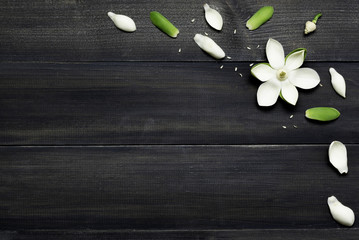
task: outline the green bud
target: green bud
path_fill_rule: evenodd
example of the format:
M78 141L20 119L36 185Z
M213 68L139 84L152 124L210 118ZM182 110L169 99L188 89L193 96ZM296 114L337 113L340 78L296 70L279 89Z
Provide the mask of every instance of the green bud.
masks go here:
M173 38L176 38L179 33L179 30L168 20L160 13L156 11L152 11L151 13L150 11L150 18L153 24L157 27L162 31L168 35Z
M254 30L258 28L272 17L274 10L272 6L265 6L260 9L247 21L246 26L249 30Z

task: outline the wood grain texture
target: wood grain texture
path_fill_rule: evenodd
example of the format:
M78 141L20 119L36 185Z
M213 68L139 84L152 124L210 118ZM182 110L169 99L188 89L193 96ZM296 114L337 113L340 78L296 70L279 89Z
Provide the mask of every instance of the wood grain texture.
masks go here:
M303 47L316 54L307 55L309 61L359 61L359 55L358 43L359 35L357 30L359 6L356 1L347 0L341 1L316 1L314 4L312 0L293 1L282 0L278 1L239 1L235 0L219 1L209 1L208 3L222 14L224 19L224 28L220 33L210 28L204 19L203 2L192 0L166 1L166 5L160 0L153 1L111 0L104 1L88 0L61 0L57 1L49 0L13 1L0 0L0 43L0 61L7 61L145 61L213 61L210 57L202 52L193 41L194 34L207 32L224 50L233 60L244 61L265 61L264 48L269 37L273 37L282 43L287 53L296 48ZM153 26L149 18L149 12L155 10L160 11L179 28L180 33L177 39L171 39ZM264 5L272 5L275 10L273 17L270 21L255 31L249 31L245 26L247 19ZM130 16L137 24L137 32L129 34L118 30L106 15L108 11L112 11ZM307 37L303 34L305 22L311 19L320 11L324 14L319 21L317 31ZM178 54L178 48L182 48L182 53ZM233 34L234 29L238 30L237 35ZM195 23L190 22L195 17ZM248 51L247 46L253 49Z
M79 63L75 64L59 63L50 64L34 63L5 63L0 66L0 101L1 107L0 130L0 144L5 145L130 144L269 144L322 143L327 144L334 140L340 140L346 143L359 143L358 117L358 108L359 100L356 96L359 89L357 78L359 74L358 63L304 63L319 72L323 84L312 90L300 91L297 106L293 107L279 99L277 104L270 108L259 108L256 102L256 93L260 81L250 76L250 63L226 62L220 70L221 63L163 63L130 62L132 63ZM304 114L306 109L318 106L328 106L337 108L342 114L337 121L321 124L305 119ZM333 67L343 74L347 83L347 98L343 99L333 91L330 81L329 67ZM238 66L238 72L233 71Z
M0 232L0 236L2 240L26 240L30 239L43 240L105 240L123 239L132 240L136 239L143 240L156 240L160 239L173 240L221 240L283 240L287 239L296 240L321 240L325 239L330 240L344 239L349 240L357 240L359 236L359 231L356 227L355 229L318 229L314 230L310 229L299 230L295 229L287 230L228 230L217 231L215 230L193 231L178 231L174 230L170 231L138 231L134 230L124 231L38 231Z
M359 152L358 145L348 145L349 173L343 177L329 163L327 153L328 145L257 146L132 146L110 147L1 147L0 190L0 230L41 229L175 229L179 230L235 229L321 229L341 227L331 218L326 201L329 196L334 195L357 213L359 207L359 199L354 197L359 190L359 165L355 159Z

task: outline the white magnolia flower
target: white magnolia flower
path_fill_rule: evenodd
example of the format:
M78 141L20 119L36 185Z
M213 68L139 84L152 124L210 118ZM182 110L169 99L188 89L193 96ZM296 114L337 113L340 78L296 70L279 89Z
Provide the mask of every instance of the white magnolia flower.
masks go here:
M298 99L298 91L296 87L303 89L311 89L318 85L320 81L320 77L316 71L310 68L298 68L303 64L306 54L306 49L302 48L299 48L293 51L284 58L284 51L282 45L277 41L271 38L267 41L266 50L266 55L269 63L261 63L254 65L251 69L252 75L263 82L258 89L257 94L257 101L260 106L271 106L275 104L279 96L289 103L295 105Z

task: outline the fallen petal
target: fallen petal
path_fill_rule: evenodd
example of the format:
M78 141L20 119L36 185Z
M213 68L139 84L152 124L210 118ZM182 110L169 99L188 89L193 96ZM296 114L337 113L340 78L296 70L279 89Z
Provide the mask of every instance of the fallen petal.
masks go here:
M298 91L294 85L293 85L288 81L286 81L286 82L282 84L281 93L284 100L293 105L296 105L298 98Z
M210 38L206 36L200 34L196 34L194 38L194 40L200 48L208 53L208 54L217 59L221 59L225 57L225 54L223 50Z
M222 17L219 12L212 8L207 4L203 4L205 5L203 6L205 11L205 18L209 25L215 29L220 31L222 29L223 25L223 21Z
M347 150L344 144L339 141L334 141L330 144L328 154L329 152L329 160L332 165L342 174L344 173L348 173L347 156Z
M301 69L296 69L288 73L288 77L291 83L295 86L304 89L311 89L315 87L319 84L320 80L318 73L314 70L310 68L299 68Z
M265 82L260 85L257 91L257 101L259 106L271 106L275 104L278 98L280 91L280 85L275 82L277 81L275 81L270 80Z
M134 21L129 17L124 15L116 14L112 12L108 12L107 16L108 15L114 23L116 27L124 31L129 32L133 32L136 30L136 26Z
M353 225L355 220L355 216L353 211L349 207L345 206L340 202L339 202L335 196L330 196L327 201L332 217L339 223L345 226L347 226L349 227Z
M267 81L270 79L275 77L276 75L276 71L269 66L269 64L265 63L261 63L254 65L251 69L251 71L252 75L258 79L263 82Z
M271 67L275 69L281 69L284 65L285 61L284 56L284 50L281 44L277 40L270 38L267 43L266 48L266 55L268 60Z
M342 75L337 72L334 68L330 68L329 71L331 75L331 82L334 89L338 94L344 98L346 98L346 84L344 79Z

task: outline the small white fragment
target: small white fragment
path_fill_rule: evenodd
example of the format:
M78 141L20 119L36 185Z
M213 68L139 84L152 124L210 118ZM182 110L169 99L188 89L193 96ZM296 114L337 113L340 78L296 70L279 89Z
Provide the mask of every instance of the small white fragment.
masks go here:
M244 76L240 73L239 72L240 77L242 77Z
M179 48L178 52L181 53L181 48Z
M221 48L221 47L216 44L212 39L206 36L204 36L200 34L196 34L194 38L194 40L200 48L208 53L208 54L217 59L221 59L225 57L225 53Z
M227 56L227 59L230 59L228 60L233 59L229 56Z
M351 227L354 224L355 218L354 212L348 207L343 205L335 196L330 196L332 197L328 197L327 202L328 205L332 216L334 220L341 224L345 226Z
M319 86L322 87L324 86L320 83Z
M237 32L236 28L235 30L234 28L233 34L236 34Z
M205 18L208 24L213 28L220 31L222 29L223 25L223 21L222 17L218 11L212 8L211 8L207 3L203 5L205 12Z
M307 21L305 25L305 28L304 33L307 34L308 34L316 30L316 24L311 21Z
M235 66L234 71L237 72L238 68L236 67Z
M292 119L293 118L293 114L292 116L291 114L289 118Z
M124 31L128 32L132 32L136 31L136 27L135 23L130 17L123 15L116 14L112 12L108 12L107 14L111 19L114 23L116 27Z
M259 46L261 45L257 45L257 48L261 47Z
M207 36L208 36L208 33L206 32L203 33Z
M293 125L294 128L299 128L295 125Z
M247 48L248 50L252 50L251 49L248 45Z
M337 72L334 68L330 68L329 71L331 75L331 82L334 89L338 94L344 98L346 98L346 84L344 79L342 75Z
M248 66L252 67L254 64L255 63L252 63Z
M195 18L194 17L191 21L193 24L195 22Z
M222 65L221 64L220 69L223 69L224 65Z
M329 158L330 163L342 174L344 173L348 173L347 156L347 150L344 144L339 141L333 141L330 145L328 150Z
M288 127L285 126L281 126L285 129Z

